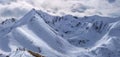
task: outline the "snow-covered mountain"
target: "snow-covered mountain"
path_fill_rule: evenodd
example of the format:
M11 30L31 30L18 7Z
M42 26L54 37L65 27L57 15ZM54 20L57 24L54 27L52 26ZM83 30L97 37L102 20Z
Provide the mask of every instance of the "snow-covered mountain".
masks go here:
M0 53L1 57L9 56L12 57L35 57L26 51L28 50L32 50L30 51L36 52L46 57L119 57L120 55L120 41L119 37L120 33L120 18L101 17L96 15L95 16L91 16L79 17L70 15L60 16L54 16L42 11L33 9L31 11L27 13L24 17L19 20L14 19L14 18L3 21L0 25Z

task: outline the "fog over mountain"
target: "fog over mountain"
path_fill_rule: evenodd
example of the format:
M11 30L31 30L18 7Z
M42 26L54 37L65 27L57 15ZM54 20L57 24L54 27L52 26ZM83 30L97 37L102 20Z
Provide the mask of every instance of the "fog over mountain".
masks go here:
M56 15L62 15L69 14L79 16L85 16L94 15L109 16L116 17L120 16L119 14L120 12L119 13L120 9L120 3L119 5L120 1L118 0L0 0L0 17L3 19L9 17L7 18L12 17L17 17L17 18L22 16L27 13L27 12L33 8L39 9L50 12Z

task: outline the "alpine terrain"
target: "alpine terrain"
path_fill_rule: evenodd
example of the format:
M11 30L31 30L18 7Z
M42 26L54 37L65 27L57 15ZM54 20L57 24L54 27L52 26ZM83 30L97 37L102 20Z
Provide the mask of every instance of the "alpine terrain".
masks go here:
M120 57L120 17L113 18L111 17L103 17L95 15L93 16L89 16L79 17L70 15L60 16L55 16L45 12L38 10L33 9L20 19L19 20L14 18L8 19L0 23L0 57Z

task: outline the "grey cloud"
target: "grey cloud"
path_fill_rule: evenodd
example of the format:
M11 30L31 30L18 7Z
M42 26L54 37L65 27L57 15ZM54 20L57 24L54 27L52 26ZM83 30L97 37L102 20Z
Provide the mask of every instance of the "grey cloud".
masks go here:
M5 4L1 3L3 4L0 3L0 18L4 19L5 18L9 18L14 17L18 19L22 16L23 16L30 10L32 9L30 8L34 7L25 2L21 0L21 1L14 0L14 3L13 0L8 0L10 1L6 0L6 2ZM8 2L9 2L11 3L6 3Z
M80 4L74 4L71 9L72 12L84 13L85 11L90 9L90 7Z
M113 3L117 0L108 0L109 3Z
M0 0L0 4L10 4L12 2L16 2L18 0Z
M62 13L63 15L63 13L66 14L76 15L79 16L77 15L81 16L96 15L96 14L101 15L110 16L108 15L113 16L120 16L120 14L118 13L117 13L120 9L119 5L120 7L120 0L0 0L0 16L8 17L12 16L14 17L18 17L22 16L32 8L35 8L40 9L46 11L53 12L53 14L58 14L58 15Z
M20 17L21 16L29 10L17 8L12 9L6 8L5 8L3 9L2 9L0 14L2 15L0 16L7 17L12 17L10 16L15 17L13 16L17 17Z

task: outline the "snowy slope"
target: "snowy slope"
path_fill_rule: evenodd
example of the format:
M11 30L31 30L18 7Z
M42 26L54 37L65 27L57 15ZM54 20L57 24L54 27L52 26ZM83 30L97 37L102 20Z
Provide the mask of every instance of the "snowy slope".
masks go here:
M32 9L29 13L27 13L24 17L17 21L13 19L7 20L0 24L0 54L3 54L0 56L5 57L3 56L8 55L11 57L18 57L22 55L22 57L34 57L25 51L17 51L17 49L20 49L31 50L35 52L37 52L45 56L46 57L110 57L108 56L115 57L119 57L120 53L119 55L120 50L119 45L120 45L119 40L120 34L119 36L120 30L119 32L120 24L120 19L118 18L113 18L96 16L92 16L78 17L70 15L62 16L53 16L39 10Z
M5 51L6 52L10 52L12 50L19 48L26 48L37 52L41 51L41 53L49 54L51 53L52 55L51 56L55 55L59 54L58 55L66 53L71 53L75 52L79 50L82 50L82 48L78 48L70 44L68 44L70 43L58 35L57 35L52 31L54 31L50 26L46 24L42 18L37 14L36 15L36 11L35 10L31 10L28 14L29 15L27 15L17 22L11 27L13 27L11 31L12 32L6 33L6 35L0 39L5 39L4 42L9 42L5 44L8 46L4 46L3 43L1 43L1 49ZM28 16L30 16L30 18L25 18ZM43 50L38 50L41 49ZM2 42L4 41L0 41Z
M99 40L93 48L91 48L91 50L93 53L93 55L94 53L96 57L119 57L120 55L120 45L119 47L120 43L120 34L119 36L120 32L120 29L119 31L120 25L120 21L115 22L110 24L111 26L110 30Z
M79 47L83 47L88 48L93 46L94 44L95 43L103 37L108 31L111 26L111 25L108 24L115 22L119 20L119 18L114 18L95 16L97 15L93 16L86 17L88 16L82 17L78 17L70 15L62 16L61 17L57 16L52 16L44 12L40 11L38 11L38 14L44 19L46 23L50 25L54 30L56 30L58 35L59 35L70 42L72 44Z

